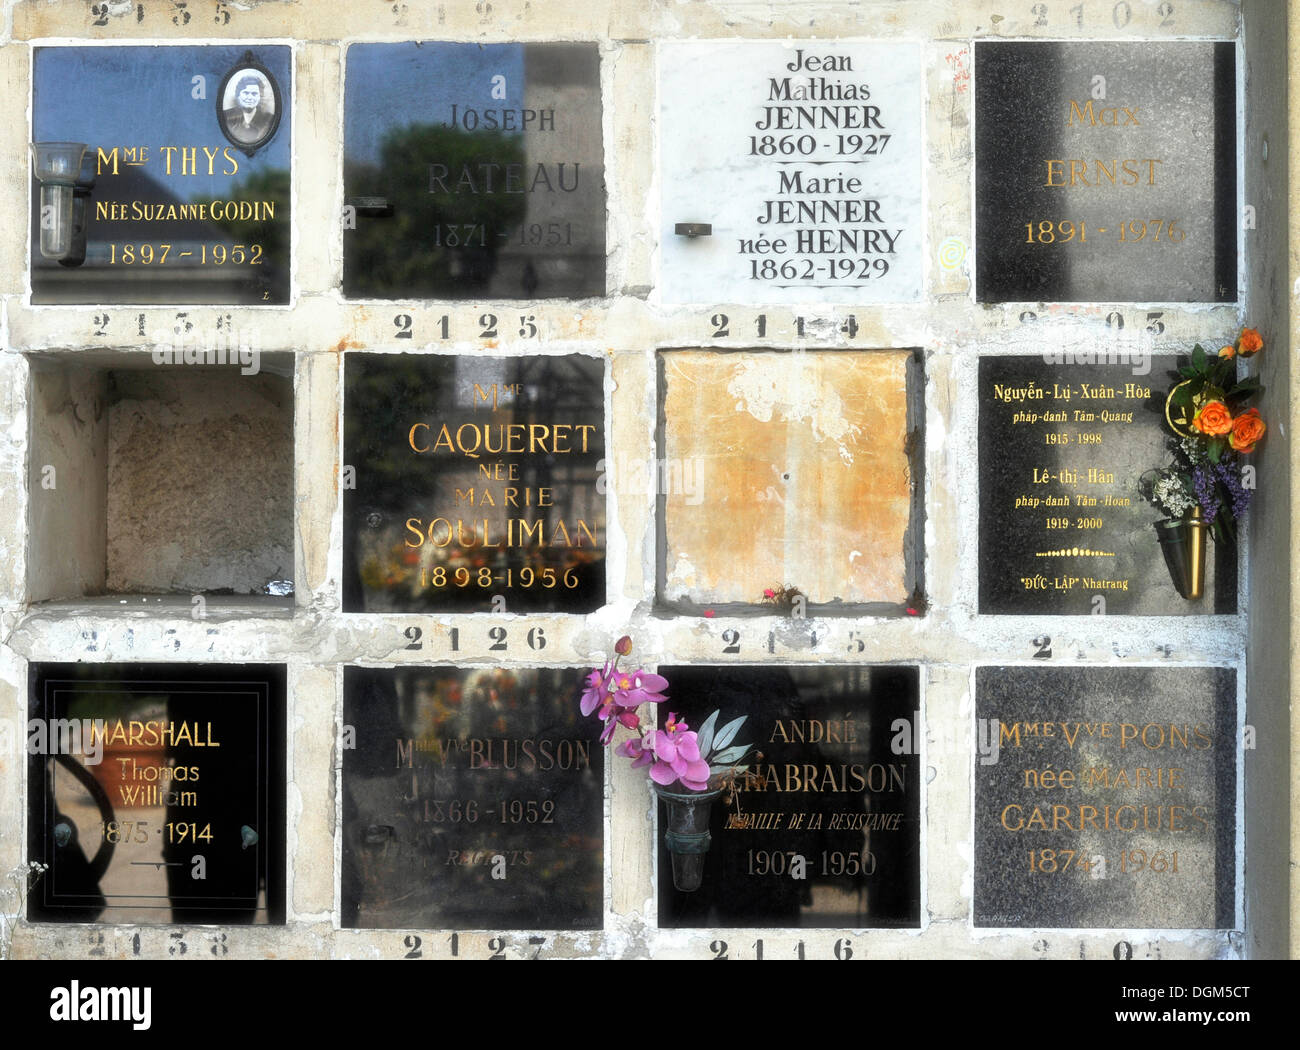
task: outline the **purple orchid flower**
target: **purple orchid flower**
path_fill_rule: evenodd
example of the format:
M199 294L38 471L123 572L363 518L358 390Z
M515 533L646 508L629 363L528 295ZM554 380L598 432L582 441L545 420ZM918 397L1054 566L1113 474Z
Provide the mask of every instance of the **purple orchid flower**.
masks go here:
M689 790L702 791L708 787L709 766L701 757L696 733L690 730L686 722L678 720L676 713L670 713L663 729L647 732L641 742L643 747L654 752L655 762L650 772L651 779L663 786L667 786L678 780Z
M616 727L620 724L628 728L637 728L641 722L634 708L621 707L611 700L599 710L599 716L605 723L600 736L600 744L607 746L612 739Z
M654 753L644 748L640 739L630 739L615 749L615 754L632 759L632 768L640 768L654 763Z
M587 687L582 694L580 702L580 708L583 716L590 716L609 698L609 680L613 671L613 663L605 663L603 670L593 669L587 677Z
M634 708L643 703L663 703L667 698L662 692L669 684L662 676L639 669L634 671L617 672L613 675L610 685L614 701L619 707Z

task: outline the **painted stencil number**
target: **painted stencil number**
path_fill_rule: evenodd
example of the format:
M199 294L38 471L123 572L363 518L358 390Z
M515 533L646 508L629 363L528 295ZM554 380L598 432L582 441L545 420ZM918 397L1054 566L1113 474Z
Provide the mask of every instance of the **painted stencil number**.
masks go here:
M479 324L482 330L480 333L480 338L489 339L498 337L497 326L497 316L488 312L479 317Z
M1159 24L1161 28L1171 27L1174 21L1173 14L1174 9L1172 4L1166 0L1158 5L1157 12L1163 19Z
M1034 658L1049 659L1052 657L1051 640L1050 636L1043 635L1033 639L1031 644L1035 647Z
M422 941L421 936L408 934L403 938L403 946L409 950L403 956L404 959L417 959L422 957L421 947Z
M740 650L739 645L739 640L740 636L738 630L730 629L723 632L722 639L724 643L724 647L722 651L725 654L738 654Z
M728 945L726 941L720 940L715 940L710 943L709 947L710 951L714 953L714 960L727 960L729 957L727 953Z
M403 634L409 640L409 644L403 647L407 650L422 650L423 644L420 640L422 636L422 629L417 626L410 626L404 630Z
M1076 15L1076 25L1079 29L1083 27L1083 4L1082 3L1070 8L1070 13Z
M90 12L93 26L107 26L110 13L109 3L91 4ZM136 23L142 22L144 17L144 4L136 4ZM184 8L185 4L180 2L178 8Z
M1120 0L1115 5L1112 12L1112 19L1116 29L1120 29L1125 28L1131 20L1132 14L1131 6L1128 0Z
M490 939L488 943L488 948L494 953L489 956L489 960L498 960L506 958L505 953L506 939L499 936Z
M1045 4L1039 3L1031 6L1031 14L1035 15L1035 20L1033 24L1038 27L1042 27L1047 25L1047 8Z
M729 336L729 319L726 314L716 313L710 319L710 323L714 329L712 336L714 338L723 338Z
M396 338L401 339L413 339L412 319L409 314L398 314L393 319L393 323L397 329Z
M508 648L507 639L507 630L503 627L495 627L489 630L489 637L493 640L493 644L488 647L490 651L503 651Z

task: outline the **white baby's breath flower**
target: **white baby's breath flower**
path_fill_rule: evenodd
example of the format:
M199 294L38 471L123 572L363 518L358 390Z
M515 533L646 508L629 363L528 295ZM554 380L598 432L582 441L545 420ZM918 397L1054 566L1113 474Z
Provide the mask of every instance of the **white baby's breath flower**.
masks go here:
M1180 481L1173 477L1161 477L1153 487L1153 493L1157 501L1172 517L1180 517L1192 509L1193 501L1186 492Z

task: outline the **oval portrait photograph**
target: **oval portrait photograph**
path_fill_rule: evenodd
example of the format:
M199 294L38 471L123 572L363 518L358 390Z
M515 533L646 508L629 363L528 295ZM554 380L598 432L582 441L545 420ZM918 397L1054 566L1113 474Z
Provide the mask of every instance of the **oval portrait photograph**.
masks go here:
M218 116L222 131L231 142L250 156L268 142L274 135L280 122L281 106L280 90L274 78L265 67L256 62L251 52L246 52L241 61L224 76L217 97Z

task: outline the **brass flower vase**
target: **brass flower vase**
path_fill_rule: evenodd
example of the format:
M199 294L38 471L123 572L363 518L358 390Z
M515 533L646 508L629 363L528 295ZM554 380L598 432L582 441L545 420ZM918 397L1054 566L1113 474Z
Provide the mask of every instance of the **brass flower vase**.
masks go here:
M655 792L665 803L667 814L664 840L671 855L674 887L681 892L693 892L701 886L705 857L712 843L709 828L712 804L722 793L721 788L701 792L673 791L654 783Z
M1196 505L1185 519L1164 519L1155 525L1165 562L1175 588L1184 599L1197 600L1204 596L1207 541L1210 524L1203 520L1201 508Z

